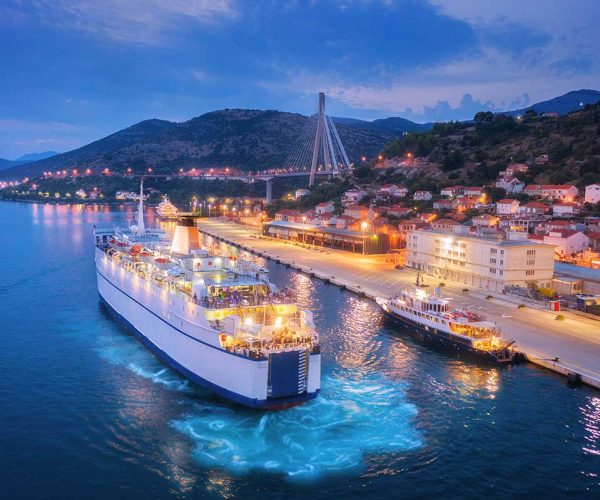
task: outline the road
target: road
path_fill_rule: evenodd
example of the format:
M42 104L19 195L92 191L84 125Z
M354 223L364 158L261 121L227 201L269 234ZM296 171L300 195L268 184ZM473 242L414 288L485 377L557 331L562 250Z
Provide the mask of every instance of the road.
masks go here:
M600 321L563 311L566 321L556 321L556 313L531 307L518 308L518 299L509 299L499 294L487 300L488 292L473 290L463 292L464 285L447 282L443 294L453 299L456 305L465 305L484 312L488 320L500 323L504 337L515 340L519 350L525 353L532 361L561 373L575 372L581 374L584 381L600 388ZM318 276L330 278L334 282L352 286L365 292L367 296L379 296L388 297L396 293L402 285L415 282L417 272L411 269L395 270L393 262L386 262L387 256L371 256L330 249L316 249L285 241L259 237L259 229L213 219L201 221L199 225L200 229L251 249L265 253L272 258L295 264ZM432 277L424 276L424 282L432 286L438 286L439 282Z

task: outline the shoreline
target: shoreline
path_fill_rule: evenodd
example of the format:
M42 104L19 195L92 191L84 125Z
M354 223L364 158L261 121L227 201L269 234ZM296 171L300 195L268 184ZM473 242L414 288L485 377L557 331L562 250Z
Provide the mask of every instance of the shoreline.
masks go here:
M313 278L317 278L327 283L352 292L360 296L373 300L377 297L390 295L382 284L368 287L353 280L353 273L347 273L341 277L336 275L344 273L331 274L307 264L300 264L298 259L282 256L286 248L282 247L278 255L268 251L268 243L272 245L284 244L281 240L259 239L254 235L247 234L249 238L257 238L251 242L243 241L240 237L236 238L215 230L210 231L205 228L199 227L199 231L204 235L212 237L218 240L301 272ZM576 385L580 382L600 390L600 375L592 362L587 364L592 368L587 368L573 361L564 361L562 356L553 355L546 352L541 352L533 347L518 345L516 350L523 355L531 363L560 375L567 377L569 383ZM494 298L496 305L506 308L515 308L515 302L507 300L496 294ZM472 299L477 298L485 301L485 296L490 295L486 291L470 290L467 295ZM536 311L545 314L552 312L529 307L530 312ZM247 227L234 228L232 223L227 223L231 230L247 230ZM336 254L329 249L325 249L330 258ZM596 322L600 320L596 318L592 319L586 318L588 322L592 321ZM575 315L569 315L570 320L577 320ZM544 335L543 331L537 330L537 336ZM262 249L258 246L261 242L266 242ZM294 248L293 251L298 252L305 249ZM596 349L600 356L600 345ZM200 224L211 223L203 220ZM532 346L536 343L537 339L533 339ZM356 258L364 256L356 254ZM516 332L509 332L509 336Z

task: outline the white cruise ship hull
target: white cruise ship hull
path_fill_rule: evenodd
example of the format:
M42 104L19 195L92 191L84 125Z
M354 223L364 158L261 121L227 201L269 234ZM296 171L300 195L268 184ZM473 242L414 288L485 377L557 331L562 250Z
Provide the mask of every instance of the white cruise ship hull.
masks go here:
M320 388L320 354L303 351L287 351L270 354L268 359L253 359L224 350L219 344L219 332L211 328L198 306L166 291L128 272L116 265L100 250L96 248L96 262L98 289L101 298L114 316L163 362L199 385L225 398L252 408L277 409L292 406L316 397Z

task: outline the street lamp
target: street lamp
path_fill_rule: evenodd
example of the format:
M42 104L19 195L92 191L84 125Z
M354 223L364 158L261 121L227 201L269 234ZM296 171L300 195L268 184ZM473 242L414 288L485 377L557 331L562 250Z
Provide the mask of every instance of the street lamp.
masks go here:
M362 253L364 254L366 253L365 244L365 232L368 226L368 223L365 221L364 220L361 224L361 230L363 234L362 241L363 239L363 244Z
M303 242L305 245L306 241L306 237L305 239L306 233L306 227L304 227L303 230ZM306 225L306 216L302 216L303 224Z

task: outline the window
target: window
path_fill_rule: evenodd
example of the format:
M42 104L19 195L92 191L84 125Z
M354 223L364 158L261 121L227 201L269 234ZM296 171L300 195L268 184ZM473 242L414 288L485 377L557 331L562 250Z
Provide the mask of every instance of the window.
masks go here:
M492 248L490 251L490 253L495 254L497 253L497 249L496 248Z
M535 256L536 254L536 250L532 249L531 250L527 250L527 256Z
M490 258L490 263L492 264L496 264L497 260L494 258Z
M489 271L491 274L496 274L496 269L494 268L490 268Z
M530 270L526 270L526 274L527 276L531 276L535 274L535 270L531 269Z
M535 264L535 260L527 260L527 265L533 265Z

